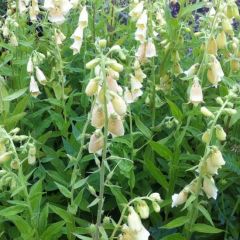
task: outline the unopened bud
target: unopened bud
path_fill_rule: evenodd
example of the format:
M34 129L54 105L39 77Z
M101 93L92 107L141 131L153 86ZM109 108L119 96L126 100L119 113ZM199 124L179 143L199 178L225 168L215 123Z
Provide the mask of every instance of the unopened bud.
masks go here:
M223 105L224 103L221 97L218 97L217 96L216 101L219 105Z
M214 114L205 107L201 107L201 112L204 116L209 117L214 117Z
M226 134L222 127L219 125L217 125L216 128L216 136L219 141L225 141L226 139Z
M11 160L11 168L15 170L18 170L20 166L20 164L17 160L13 160L12 162Z
M100 62L100 58L96 58L92 60L87 63L86 66L87 69L92 69L96 67L99 63Z
M202 141L206 144L207 144L211 141L210 130L209 129L203 133L202 137Z
M10 152L6 152L0 155L0 164L7 162L9 160L10 160L12 153L13 152L8 151Z
M233 115L237 113L237 110L235 109L230 108L226 108L225 107L224 112L229 115Z
M152 202L152 206L155 212L158 213L159 213L161 209L158 203L156 202Z
M99 47L103 49L106 48L107 42L107 40L105 39L100 39L98 42Z

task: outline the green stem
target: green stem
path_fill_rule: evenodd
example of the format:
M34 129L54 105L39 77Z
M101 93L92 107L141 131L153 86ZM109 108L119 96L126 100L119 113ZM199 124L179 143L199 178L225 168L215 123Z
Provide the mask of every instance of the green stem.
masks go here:
M199 176L197 179L196 192L195 194L196 198L194 201L190 211L188 215L190 220L189 221L185 226L185 230L187 237L187 239L191 239L192 231L194 225L197 219L198 211L198 207L199 201L198 199L201 191L202 185L203 175L200 171ZM228 103L228 97L227 99L221 107L218 112L211 125L209 133L210 139L212 139L212 138L216 124L223 111L225 107ZM209 152L210 142L206 144L205 149L204 155L199 164L201 166L206 160L208 156Z
M102 156L102 160L100 170L100 187L99 198L97 214L97 218L96 229L95 240L99 240L99 229L101 225L102 215L103 208L104 202L105 179L105 164L107 153L108 130L108 118L107 99L107 90L106 73L105 64L106 60L104 55L102 53L101 55L101 70L103 74L103 85L104 105L104 113L105 117L104 128L104 143Z
M61 88L62 92L61 93L61 97L63 112L65 123L67 120L67 116L65 102L65 82L63 69L64 67L63 68L63 63L60 49L58 45L59 44L55 44L57 51L57 55L59 67L60 77Z

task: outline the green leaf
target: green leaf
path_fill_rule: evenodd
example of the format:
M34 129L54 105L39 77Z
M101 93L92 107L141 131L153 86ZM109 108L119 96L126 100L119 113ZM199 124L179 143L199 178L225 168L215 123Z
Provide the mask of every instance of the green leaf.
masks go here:
M12 101L18 98L24 94L27 90L29 88L23 88L25 89L21 89L15 92L14 93L3 98L4 101Z
M144 154L144 161L145 165L148 170L149 174L151 174L154 179L166 190L168 190L168 183L165 176L164 175L159 168L155 166L154 161L152 157L152 154L150 148L148 150L147 148Z
M114 187L115 186L110 186L111 191L112 193L115 197L116 201L118 205L119 210L121 211L123 209L123 205L128 203L128 201L122 193L120 188Z
M39 212L41 203L42 195L42 181L40 180L32 186L29 193L29 198L32 208L35 213Z
M48 240L57 239L61 236L63 231L63 227L65 223L64 221L61 221L54 223L49 226L48 227L43 233L41 236L41 240Z
M162 227L163 228L170 229L179 227L183 225L189 221L189 217L187 216L183 216L179 217L173 220L167 224Z
M70 215L67 211L63 209L53 205L49 205L49 208L55 213L59 216L67 223L72 223L72 219Z
M212 226L205 224L195 224L193 227L193 231L195 232L208 233L215 234L223 232L223 230L221 229L216 228Z
M17 228L20 233L22 238L25 240L32 240L33 238L34 230L33 232L32 225L31 227L27 221L26 221L21 217L17 215L13 216L9 216L8 219L9 220L13 222Z
M145 126L137 115L135 115L134 118L135 118L135 122L137 127L142 133L146 138L150 139L152 136L152 134L150 130Z
M180 11L179 18L185 17L184 16L192 13L192 12L197 10L197 9L201 8L206 4L203 2L201 2L199 3L186 5L188 6L186 8L185 6L181 12Z
M0 210L0 216L7 217L16 215L24 211L26 209L21 205L15 205L17 206L13 206L5 208Z
M150 145L155 152L160 156L167 160L171 160L172 158L172 152L164 145L157 142L152 141L151 140Z
M88 206L88 208L90 208L96 205L96 203L97 205L100 199L98 198L94 199Z
M55 183L60 191L65 197L70 198L71 198L72 194L71 193L67 188L60 184L56 182Z
M183 117L183 113L181 111L174 102L173 102L168 99L166 99L172 113L172 114L177 120L182 121Z
M169 235L165 237L161 238L161 240L188 240L180 234L179 233L175 233L170 235Z
M203 215L209 222L213 227L214 225L214 224L210 215L206 208L205 208L201 205L199 205L198 208Z

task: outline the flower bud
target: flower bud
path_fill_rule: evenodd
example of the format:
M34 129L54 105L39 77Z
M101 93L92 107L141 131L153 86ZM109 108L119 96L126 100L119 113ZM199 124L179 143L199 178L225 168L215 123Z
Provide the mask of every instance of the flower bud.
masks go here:
M216 101L219 105L223 105L224 103L221 97L218 97L217 96Z
M12 153L13 152L7 151L9 152L4 152L4 153L0 155L0 164L2 164L10 160Z
M152 206L155 212L158 213L159 213L161 209L158 203L154 201L153 203L152 201Z
M20 165L19 161L15 160L11 161L11 165L10 163L12 169L17 170L19 169Z
M116 63L118 62L114 60L110 62L109 65L112 69L118 72L124 71L123 70L123 65L122 65L118 63Z
M161 197L159 193L152 193L152 195L151 193L149 197L151 198L152 201L160 202L158 203L162 202L162 201Z
M226 139L226 134L222 127L219 125L217 125L216 128L216 136L219 141L225 141Z
M92 96L97 93L99 86L99 79L97 78L93 78L95 79L90 79L90 80L85 90L86 95L88 96Z
M142 219L147 219L149 216L149 208L146 202L142 200L143 201L139 201L137 204L137 211Z
M216 40L217 44L217 46L219 49L223 49L226 48L227 44L227 40L226 35L224 31L221 31L218 35Z
M19 133L20 129L21 128L16 127L18 128L14 128L14 129L10 131L10 134L16 135L15 134Z
M6 151L6 147L3 141L0 141L0 155L4 154Z
M120 52L121 51L121 47L119 45L115 45L111 47L109 51L110 52Z
M114 95L112 101L111 100L114 109L120 116L125 114L127 110L127 106L123 98L115 94Z
M97 153L101 154L101 151L104 145L104 138L102 132L100 130L96 130L91 136L90 138L89 147L88 146L89 153Z
M88 189L91 194L95 196L96 196L96 192L93 186L89 185L88 184Z
M96 58L92 60L87 63L86 66L87 69L92 69L96 67L99 63L100 62L100 58Z
M233 115L237 113L237 110L235 109L230 108L226 108L225 107L224 112L232 116Z
M205 107L201 107L201 112L204 116L209 117L214 117L214 114Z
M208 42L207 49L208 54L217 55L217 52L218 48L217 47L217 43L214 37L211 37Z
M203 133L202 137L202 141L206 144L208 144L211 140L210 134L210 130L209 129Z
M178 194L174 194L172 197L172 207L176 207L180 205L181 205L187 201L188 193L187 191L183 190Z
M100 39L98 42L99 47L103 49L106 48L107 42L107 40L105 39Z
M105 114L102 107L98 106L95 106L93 109L92 113L91 124L93 127L98 128L102 128L104 125L105 118Z
M240 67L239 61L234 59L233 58L230 62L230 65L232 72L236 72L239 71Z
M30 144L28 154L28 164L30 165L34 165L36 162L36 147L32 144Z
M222 22L222 26L225 33L229 34L231 36L235 35L234 34L233 28L230 22L227 18L224 18Z
M215 185L214 179L211 177L212 178L206 177L204 177L203 184L203 190L206 194L209 200L209 198L211 198L216 199L217 197L217 192L218 190Z
M124 134L124 128L123 123L120 117L115 114L111 114L109 118L108 125L108 131L114 136L123 136Z

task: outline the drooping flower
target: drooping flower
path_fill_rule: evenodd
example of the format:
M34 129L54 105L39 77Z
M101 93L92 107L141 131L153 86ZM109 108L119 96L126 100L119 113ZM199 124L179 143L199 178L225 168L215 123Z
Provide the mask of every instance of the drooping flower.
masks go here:
M49 13L48 12L48 17L49 21L50 21L57 24L62 24L65 20L66 17L70 10L72 6L69 0L45 0L44 3L44 7Z
M149 208L146 202L142 200L138 202L136 207L137 211L142 219L147 219L149 216L149 212L150 214Z
M73 55L79 53L82 45L83 39L83 32L86 27L87 27L88 23L88 15L87 11L86 6L84 6L80 14L79 19L78 26L71 37L74 41L72 45L70 47L73 51Z
M115 114L111 114L109 118L108 125L108 130L112 135L113 137L118 136L123 136L124 134L124 128L122 119L120 118L121 117Z
M32 75L31 77L29 88L29 90L31 94L33 97L37 97L40 93L40 91L37 83L34 77Z
M188 192L183 189L180 193L176 194L175 193L172 197L172 207L176 207L180 205L181 205L186 202L188 196Z
M141 1L129 12L129 16L133 18L133 20L137 20L141 15L143 11L144 3L144 1Z
M47 80L44 74L40 68L36 66L35 68L36 72L36 77L40 84L45 85L46 85L47 81Z
M55 29L54 35L56 44L59 45L61 45L66 38L66 37L59 29Z
M211 198L216 199L217 197L217 192L218 190L216 186L213 178L211 176L210 178L206 176L205 178L204 176L203 185L203 190L206 194L208 198Z
M102 149L104 145L104 138L102 133L101 130L97 130L91 135L88 149L89 153L96 153L100 155L102 151Z
M92 112L91 125L96 128L102 128L104 126L105 116L104 112L102 107L100 106L95 105L93 108Z
M194 105L198 105L199 103L203 102L203 95L201 85L200 86L199 81L197 77L195 77L193 81L193 83L190 90L190 94L189 98L190 102L194 104Z
M212 55L210 56L211 60L211 64L210 62L211 65L209 69L208 68L207 76L209 81L213 86L217 87L218 83L221 81L224 76L224 73L222 69L221 65L217 59L214 55Z

